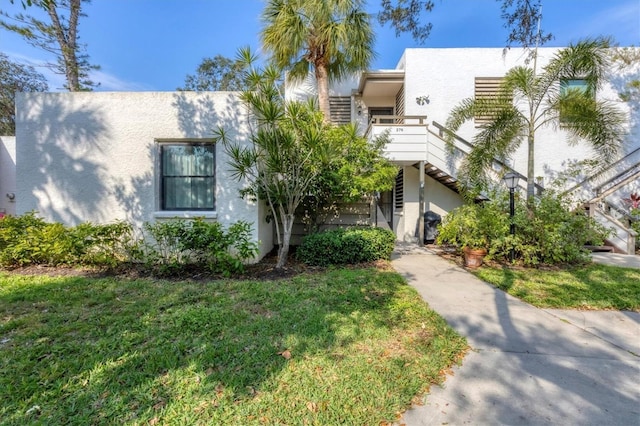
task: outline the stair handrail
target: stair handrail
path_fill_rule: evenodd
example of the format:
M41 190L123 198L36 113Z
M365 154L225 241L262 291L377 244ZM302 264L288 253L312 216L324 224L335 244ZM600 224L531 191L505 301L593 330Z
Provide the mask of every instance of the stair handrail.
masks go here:
M640 169L629 176L628 175L625 179L601 193L599 193L596 197L592 198L591 202L597 202L605 198L615 192L622 187L628 184L635 179L640 177Z
M611 178L594 188L593 189L594 193L598 195L602 189L604 187L626 175L628 173L639 167L640 167L640 162L639 162L632 165L626 169ZM617 187L620 183L617 183L613 186Z
M464 145L473 150L474 145L468 141L458 135L454 132L442 125L435 121L431 122L439 131L439 137L443 139L445 133L452 135L454 139L460 142ZM503 162L499 160L494 158L493 161L509 172L514 173L522 180L527 181L527 177L517 171ZM534 186L538 193L544 192L544 187L537 183L534 183Z
M582 186L586 183L600 176L606 172L614 168L623 162L636 153L640 152L640 146L632 151L628 154L601 170L600 170L594 174L589 176L580 182L576 184L567 190L562 193L564 194L568 194L574 191L578 188ZM631 166L635 168L635 165Z

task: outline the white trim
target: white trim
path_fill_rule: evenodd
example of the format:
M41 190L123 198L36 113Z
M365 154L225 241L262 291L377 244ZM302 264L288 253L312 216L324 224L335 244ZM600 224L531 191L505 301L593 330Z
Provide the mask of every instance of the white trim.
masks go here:
M217 219L217 212L213 211L157 211L152 214L155 219L192 219L196 218L213 219Z

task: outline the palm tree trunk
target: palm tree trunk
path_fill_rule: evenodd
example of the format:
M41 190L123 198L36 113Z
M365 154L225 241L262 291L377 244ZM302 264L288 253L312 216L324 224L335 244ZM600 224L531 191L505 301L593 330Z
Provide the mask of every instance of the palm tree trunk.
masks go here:
M533 202L535 193L535 187L534 150L534 142L535 138L534 134L534 130L530 124L529 132L527 137L528 147L528 153L527 176L527 204L532 206Z
M319 107L323 115L324 121L327 124L330 120L330 114L329 91L328 71L325 63L320 63L315 65L315 74L317 82Z

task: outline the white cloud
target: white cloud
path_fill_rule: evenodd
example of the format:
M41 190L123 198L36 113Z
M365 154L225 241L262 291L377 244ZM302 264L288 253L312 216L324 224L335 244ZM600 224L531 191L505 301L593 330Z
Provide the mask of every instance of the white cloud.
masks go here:
M577 37L588 34L593 36L598 35L614 35L617 41L623 45L640 44L640 2L637 0L629 0L602 11L588 21L580 24L580 27L576 29L574 36Z
M47 60L31 57L20 53L12 52L4 52L10 59L17 62L32 66L45 77L49 86L49 91L54 92L66 91L63 88L66 81L64 76L54 72L49 68ZM150 86L140 83L127 81L123 80L112 74L99 70L90 72L90 79L95 82L101 84L94 90L101 91L140 91L151 90Z
M91 80L101 85L94 90L100 91L139 91L152 90L149 86L142 83L125 81L112 74L97 70L90 73Z

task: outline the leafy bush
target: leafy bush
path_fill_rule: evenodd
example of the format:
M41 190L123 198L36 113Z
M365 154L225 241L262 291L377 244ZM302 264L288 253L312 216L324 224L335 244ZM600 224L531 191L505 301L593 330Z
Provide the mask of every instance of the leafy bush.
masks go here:
M5 266L24 266L38 264L54 266L64 264L114 265L126 259L132 242L132 228L129 224L118 222L113 224L99 225L88 223L84 223L77 226L68 228L59 223L48 223L42 219L35 216L33 211L20 216L7 216L0 220L0 265Z
M583 247L587 244L602 245L610 232L592 218L588 217L584 211L572 211L567 200L562 196L552 191L546 191L536 199L532 209L527 209L523 202L516 208L515 222L516 226L516 237L512 244L516 252L526 265L570 263L576 263L588 260L588 251Z
M212 272L228 275L244 271L244 262L258 255L258 245L251 240L251 225L243 221L239 221L233 224L225 231L219 222L207 222L200 218L191 220L173 220L144 224L144 229L149 233L150 239L145 245L142 257L143 261L152 266L157 265L162 273L170 273L179 270L186 265L203 264Z
M509 220L508 209L500 202L485 202L483 203L469 203L455 209L447 214L439 226L439 233L437 239L438 244L451 244L461 248L479 249L483 248L489 250L494 242L504 237L509 231Z
M514 221L516 228L515 236L511 236L509 232L508 193L493 194L492 200L479 204L466 204L450 212L443 220L439 228L438 244L448 243L461 248L487 248L490 257L507 259L513 248L516 258L526 265L570 263L585 261L588 253L583 245L590 244L601 245L609 231L582 212L570 210L568 201L562 196L552 191L548 190L534 200L533 205L527 206L524 200L517 198Z
M380 228L350 228L346 229L340 228L313 234L305 237L297 251L297 257L306 264L324 266L338 264L352 264L390 258L395 244L395 236L393 232Z

